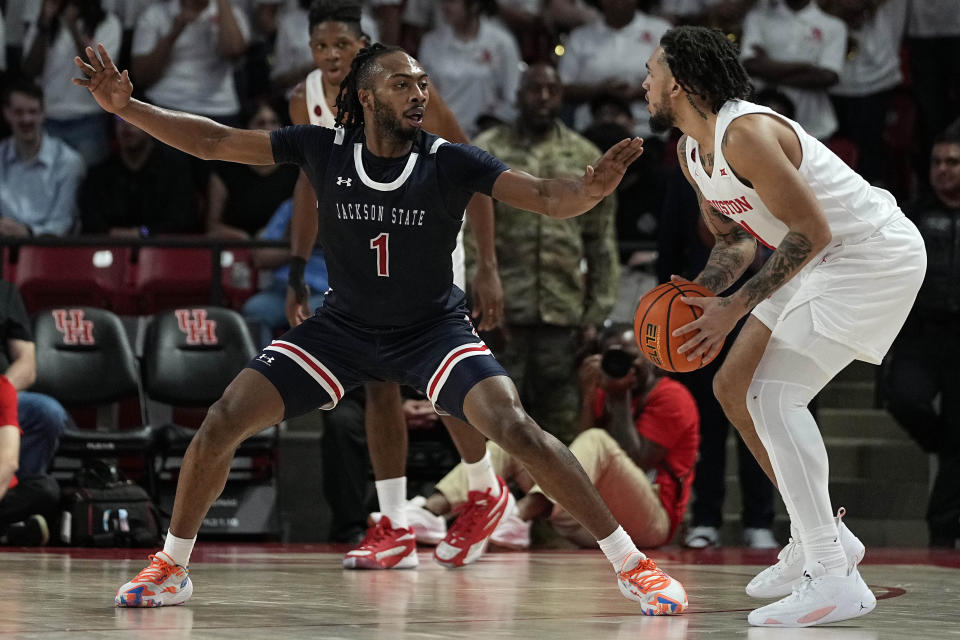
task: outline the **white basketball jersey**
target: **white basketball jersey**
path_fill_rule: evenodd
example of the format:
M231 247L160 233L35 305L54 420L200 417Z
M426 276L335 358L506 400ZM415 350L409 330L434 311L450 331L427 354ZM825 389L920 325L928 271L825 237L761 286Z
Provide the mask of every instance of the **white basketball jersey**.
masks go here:
M834 241L848 243L864 239L889 222L904 217L893 196L885 190L873 187L818 140L806 133L799 124L765 107L742 100L731 100L724 104L717 116L714 146L714 164L712 176L707 174L701 162L698 142L688 136L685 152L688 169L703 195L716 209L736 222L769 248L776 248L788 231L787 226L772 214L761 200L756 191L737 178L723 156L721 141L728 126L736 118L746 114L757 113L771 114L787 122L796 133L801 143L802 157L799 172L809 185L822 209L831 230Z
M328 105L324 92L322 72L320 69L316 69L307 76L305 84L306 94L306 103L311 124L331 128L335 128L336 117Z

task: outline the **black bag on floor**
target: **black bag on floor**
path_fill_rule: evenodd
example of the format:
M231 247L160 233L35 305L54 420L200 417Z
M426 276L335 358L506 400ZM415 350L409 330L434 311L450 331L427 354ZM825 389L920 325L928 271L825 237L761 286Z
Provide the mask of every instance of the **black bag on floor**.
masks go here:
M61 538L63 543L74 546L99 547L147 547L159 545L160 539L160 521L158 511L144 488L133 482L120 476L115 467L103 461L86 462L76 474L76 487L65 491L63 495L63 519L61 523Z

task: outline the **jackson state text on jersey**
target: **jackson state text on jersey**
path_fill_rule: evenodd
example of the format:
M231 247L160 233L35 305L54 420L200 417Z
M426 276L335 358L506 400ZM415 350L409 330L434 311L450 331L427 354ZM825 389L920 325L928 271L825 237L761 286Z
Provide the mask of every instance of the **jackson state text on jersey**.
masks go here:
M325 298L325 308L357 324L377 328L404 326L421 322L457 308L464 301L464 293L452 283L452 257L465 206L475 191L489 194L496 179L508 167L490 155L472 146L446 143L443 139L421 131L409 154L401 158L377 158L365 148L363 127L328 129L306 124L273 131L271 137L275 161L299 164L309 178L318 197L319 237L325 252L331 290Z

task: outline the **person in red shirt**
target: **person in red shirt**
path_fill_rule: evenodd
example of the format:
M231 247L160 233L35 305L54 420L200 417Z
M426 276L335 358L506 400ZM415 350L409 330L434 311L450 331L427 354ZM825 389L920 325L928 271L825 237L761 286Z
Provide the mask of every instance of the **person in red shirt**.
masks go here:
M689 500L699 442L699 416L694 398L681 383L663 376L640 353L631 327L624 325L607 329L601 338L601 352L584 358L579 368L581 400L580 432L569 446L606 503L637 546L650 548L668 543L681 523ZM547 517L559 533L579 546L596 546L595 540L578 522L537 487L521 465L493 443L487 444L495 471L503 478L514 483L525 495L517 503L512 502L490 540L492 544L517 549L530 547L530 524L534 518ZM416 497L406 507L418 542L435 544L445 535L445 518L467 498L467 478L462 464L438 482L435 493L428 498ZM607 354L620 351L621 372L608 362L617 360Z

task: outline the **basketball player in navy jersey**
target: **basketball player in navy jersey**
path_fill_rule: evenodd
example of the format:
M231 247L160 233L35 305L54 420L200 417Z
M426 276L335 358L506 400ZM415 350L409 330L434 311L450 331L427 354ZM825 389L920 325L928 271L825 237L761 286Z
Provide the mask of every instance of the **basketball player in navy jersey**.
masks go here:
M396 383L366 382L365 387L365 430L380 512L389 519L372 523L363 541L346 555L345 568L391 569L402 565L398 556L382 556L379 551L394 546L393 538L402 536L435 515L408 505L406 475L408 429L402 406L400 387ZM309 37L316 68L295 88L289 104L292 124L311 124L334 128L340 116L336 101L341 83L350 71L357 52L369 44L361 29L361 2L354 0L324 0L312 3L309 13ZM504 482L495 474L483 434L450 415L440 417L461 456L469 481L468 499L442 542L435 549L434 558L444 566L454 568L477 561L486 549L486 542L503 516L516 505ZM503 292L497 272L493 230L494 218L492 203L488 197L477 193L466 207L479 254L477 274L473 281L473 318L479 317L478 330L491 330L497 326L503 307ZM302 170L294 191L291 242L291 277L285 308L292 328L311 316L309 291L301 275L317 236L316 194ZM436 92L431 92L431 107L424 115L422 128L454 142L468 142L453 114ZM462 233L454 257L454 283L464 287ZM390 535L383 536L382 527L390 528Z
M401 49L377 45L359 52L341 91L339 112L349 117L337 130L307 125L288 127L270 133L229 128L202 117L162 109L131 98L133 87L126 70L121 74L103 46L87 47L88 62L74 58L84 77L73 82L88 89L103 109L116 114L160 140L197 157L259 165L293 161L305 170L319 198L318 211L332 290L317 313L273 343L240 372L209 411L184 456L165 549L150 557L151 564L116 592L117 606L159 606L183 603L193 592L186 565L203 518L226 482L234 450L246 438L279 421L319 407L333 408L345 391L369 380L397 382L420 389L442 410L468 422L524 464L539 485L592 533L615 570L620 590L647 614L679 613L688 606L684 588L639 551L614 518L569 450L538 426L522 409L516 388L476 334L467 314L463 292L452 284L451 257L466 201L477 191L521 208L561 219L582 214L615 189L628 165L642 153L642 140L622 140L578 179L543 179L510 170L491 155L468 145L452 144L420 130L429 99L429 82L420 64ZM416 559L412 533L379 552L414 567Z

